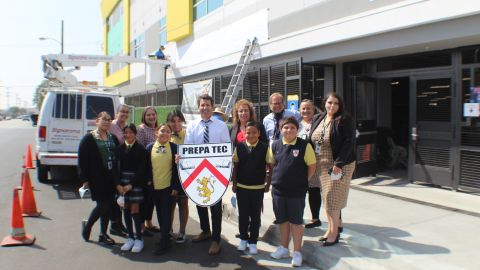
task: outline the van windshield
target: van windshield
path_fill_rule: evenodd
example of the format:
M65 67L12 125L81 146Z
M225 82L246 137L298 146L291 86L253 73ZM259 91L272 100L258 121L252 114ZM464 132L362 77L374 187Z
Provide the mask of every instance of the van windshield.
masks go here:
M87 119L92 120L96 119L97 116L100 112L105 111L109 113L111 117L115 117L114 110L113 100L111 97L95 96L87 96L86 103L86 115Z

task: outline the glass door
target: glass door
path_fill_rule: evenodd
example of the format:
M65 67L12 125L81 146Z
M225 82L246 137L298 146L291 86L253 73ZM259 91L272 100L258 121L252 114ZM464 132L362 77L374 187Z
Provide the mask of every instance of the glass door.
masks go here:
M411 77L411 90L410 101L412 110L410 117L411 134L409 152L409 177L411 181L418 181L430 183L443 186L451 186L453 181L453 164L452 149L454 134L454 128L452 122L452 107L455 103L453 100L453 81L451 75L440 76L436 75L425 77Z
M377 95L376 90L377 84L376 79L364 77L352 77L353 94L352 92L354 117L356 125L356 146L357 162L355 174L355 177L359 177L375 175L377 171L376 149L377 131Z

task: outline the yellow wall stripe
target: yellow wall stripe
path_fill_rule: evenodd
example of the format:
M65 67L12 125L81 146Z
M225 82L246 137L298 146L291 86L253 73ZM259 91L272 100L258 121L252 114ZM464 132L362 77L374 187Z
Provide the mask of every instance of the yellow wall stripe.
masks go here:
M167 23L166 27L167 31L167 41L178 41L192 34L193 30L193 0L167 0L167 15L166 17Z
M104 85L109 86L117 86L121 84L129 81L130 77L130 65L127 65L113 74L108 74L108 63L105 63L104 68ZM128 56L130 52L130 0L123 0L123 8L124 12L123 17L123 53ZM102 0L101 5L102 16L104 20L103 34L104 46L104 54L107 55L108 49L107 32L106 19L112 12L116 6L121 0Z
M121 0L102 0L101 3L101 14L103 19L106 19L111 13L115 7L120 1Z

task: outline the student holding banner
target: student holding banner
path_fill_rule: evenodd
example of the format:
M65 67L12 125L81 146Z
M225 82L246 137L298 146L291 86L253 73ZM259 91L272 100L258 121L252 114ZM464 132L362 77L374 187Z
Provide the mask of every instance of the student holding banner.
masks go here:
M171 224L173 224L173 220L175 215L175 210L177 203L179 210L179 216L180 226L178 234L177 233L176 243L185 243L185 232L189 214L188 202L188 198L183 189L179 188L177 196L173 199L172 206L172 210ZM172 135L170 141L178 145L183 144L185 139L186 131L183 127L186 121L182 112L178 110L175 110L170 112L167 116L167 124L171 127L172 131Z
M185 144L225 143L230 142L230 138L227 125L223 122L217 119L212 117L213 113L213 107L214 101L212 97L206 94L203 94L198 98L197 105L199 109L201 118L200 120L192 121L187 127L185 140ZM219 253L221 249L220 245L222 213L222 200L220 199L216 204L210 207L212 224L212 229L211 231L208 215L208 208L197 206L198 215L200 220L201 233L192 239L192 242L200 242L212 238L212 242L208 252L209 255L215 255Z
M177 153L177 145L170 141L172 130L167 124L160 124L157 129L157 140L146 147L149 154L150 160L149 181L153 181L153 197L156 209L158 221L160 228L161 236L160 241L154 251L157 256L165 253L169 247L171 224L171 211L172 197L176 196L180 187L177 168L175 161L175 156Z
M241 251L245 251L248 244L250 254L257 254L258 252L256 244L258 239L261 222L261 212L263 205L264 192L268 192L270 187L271 180L270 175L266 173L266 168L271 172L271 166L269 163L271 159L268 155L268 144L259 140L262 125L255 121L246 122L245 133L246 141L238 143L233 154L234 167L232 175L232 180L233 184L232 188L233 192L237 194L237 198L239 213L239 221L240 243L237 250Z

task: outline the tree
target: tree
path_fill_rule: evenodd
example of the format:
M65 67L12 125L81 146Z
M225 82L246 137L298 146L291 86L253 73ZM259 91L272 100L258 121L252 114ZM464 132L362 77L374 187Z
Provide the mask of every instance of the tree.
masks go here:
M22 114L26 114L26 109L24 108L20 108L16 106L13 106L8 109L9 114L15 117Z
M37 108L40 109L43 102L44 96L43 90L48 87L48 80L43 80L37 87L35 91L35 93L33 97L33 103L36 104Z

